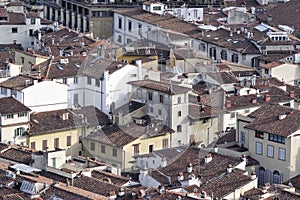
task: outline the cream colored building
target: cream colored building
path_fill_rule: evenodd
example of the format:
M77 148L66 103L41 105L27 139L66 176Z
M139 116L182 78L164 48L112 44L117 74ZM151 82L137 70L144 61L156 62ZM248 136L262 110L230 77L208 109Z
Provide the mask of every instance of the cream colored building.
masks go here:
M153 151L170 147L171 140L171 136L174 131L168 127L163 125L159 126L159 124L145 126L132 123L132 124L121 126L112 125L112 126L101 128L103 129L91 134L87 137L83 138L83 142L85 151L90 155L106 163L119 167L124 171L131 171L135 170L133 166L134 158L132 157L141 154L152 153Z
M26 139L26 132L29 127L30 115L31 110L27 107L14 98L12 97L3 97L5 98L0 98L0 134L1 142L8 143L13 143L18 144L25 145Z
M299 158L300 140L299 132L300 134L299 122L300 112L294 109L274 104L266 104L257 110L249 114L247 117L243 116L239 116L237 120L237 135L236 139L239 145L248 149L247 154L261 163L256 169L256 173L258 177L258 183L262 185L267 182L274 183L281 183L286 181L300 173L300 162Z
M48 57L36 54L35 53L34 51L20 51L16 50L15 53L15 64L22 65L23 67L22 71L23 70L33 70L31 69L38 70L34 67L41 63L49 59Z

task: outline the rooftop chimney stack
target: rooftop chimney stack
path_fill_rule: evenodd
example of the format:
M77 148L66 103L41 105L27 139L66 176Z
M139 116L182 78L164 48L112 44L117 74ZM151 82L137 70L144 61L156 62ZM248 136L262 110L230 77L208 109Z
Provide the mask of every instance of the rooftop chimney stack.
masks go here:
M181 171L178 175L178 180L179 182L183 180L184 178L183 173Z
M226 100L226 108L231 108L232 103L231 100Z
M290 91L289 94L289 95L291 98L295 98L295 94L294 91Z
M227 168L227 173L231 173L233 169L232 165L230 163Z
M205 163L208 163L212 161L212 155L209 153L205 155Z
M193 169L192 163L189 163L187 167L187 173L192 173Z
M267 94L265 96L265 102L270 102L270 96L271 95Z
M256 104L257 103L257 99L255 98L254 98L251 100L252 104Z

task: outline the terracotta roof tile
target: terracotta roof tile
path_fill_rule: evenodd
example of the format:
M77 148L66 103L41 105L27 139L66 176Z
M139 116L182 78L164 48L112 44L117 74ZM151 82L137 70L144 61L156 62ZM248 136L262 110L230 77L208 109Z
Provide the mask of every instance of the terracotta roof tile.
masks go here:
M248 115L250 117L255 118L255 120L251 122L247 125L245 127L249 129L260 131L277 135L287 137L294 132L299 130L298 120L300 116L300 111L293 109L289 107L282 106L275 104L266 104L262 106L262 107ZM279 116L283 116L283 119L280 119ZM272 112L269 111L271 110Z
M92 173L92 177L105 182L106 181L110 180L112 184L113 184L117 186L121 187L125 184L130 181L130 179L122 176L120 176L110 173L103 171L99 171L93 170Z
M4 98L0 98L0 113L3 114L7 114L23 112L27 112L32 111L29 108L24 105L14 98L12 97L2 97Z
M0 83L0 87L9 88L11 89L20 91L32 85L34 80L36 80L38 79L27 75L20 75L22 74L15 76L8 79ZM25 82L28 80L28 83Z
M174 94L185 93L189 91L189 88L181 87L183 86L172 85L156 81L150 80L140 80L136 81L132 81L127 84L129 84L144 88L158 91L169 94Z

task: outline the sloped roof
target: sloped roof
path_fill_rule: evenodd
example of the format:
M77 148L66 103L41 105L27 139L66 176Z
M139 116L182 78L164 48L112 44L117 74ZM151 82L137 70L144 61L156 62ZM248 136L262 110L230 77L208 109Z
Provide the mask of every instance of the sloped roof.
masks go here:
M23 104L19 102L19 101L12 97L2 97L4 98L0 98L0 113L3 114L7 114L23 112L27 112L31 111L30 109Z

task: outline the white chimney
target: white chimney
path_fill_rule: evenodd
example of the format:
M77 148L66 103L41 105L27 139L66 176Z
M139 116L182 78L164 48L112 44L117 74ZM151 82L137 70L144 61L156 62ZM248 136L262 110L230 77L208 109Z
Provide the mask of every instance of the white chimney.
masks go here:
M178 175L178 180L179 182L183 180L184 178L183 173L181 171Z
M120 197L125 195L125 193L124 188L121 187L118 193L118 197L119 195Z
M231 173L233 169L232 165L230 163L227 168L227 173Z
M138 76L138 80L141 80L142 78L142 61L140 60L136 60L137 72Z
M205 155L205 163L208 163L212 161L212 155L209 153Z
M193 169L192 163L189 163L187 167L187 173L192 173Z
M252 180L256 179L256 173L254 172L251 173L251 178Z
M161 167L166 167L167 165L167 160L165 156L164 158L163 156L162 161Z

